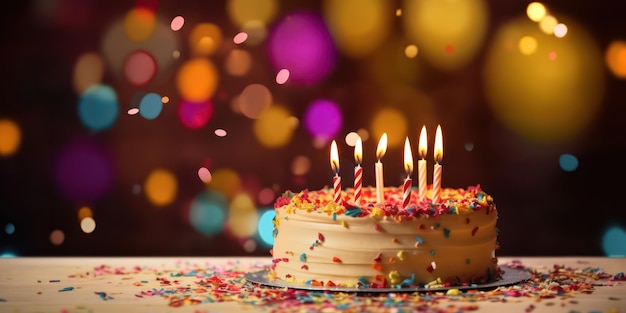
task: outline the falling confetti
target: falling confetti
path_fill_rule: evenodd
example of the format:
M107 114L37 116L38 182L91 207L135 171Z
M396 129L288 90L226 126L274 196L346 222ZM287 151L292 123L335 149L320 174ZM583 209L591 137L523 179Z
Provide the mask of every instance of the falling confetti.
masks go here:
M202 181L206 184L210 182L212 178L212 175L208 169L204 167L201 167L198 171L198 175L201 181Z

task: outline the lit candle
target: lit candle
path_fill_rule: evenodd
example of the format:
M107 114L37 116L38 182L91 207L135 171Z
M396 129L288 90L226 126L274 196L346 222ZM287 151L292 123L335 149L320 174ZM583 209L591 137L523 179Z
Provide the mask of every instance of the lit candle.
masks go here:
M404 180L403 193L403 208L407 208L409 204L411 191L412 183L411 175L413 170L413 158L408 137L405 139L404 154L404 168L407 175L406 179Z
M418 190L419 202L421 202L425 197L427 186L427 175L426 162L425 158L427 153L427 135L426 128L427 127L423 126L419 137L419 141L418 152L421 158L418 162Z
M438 203L440 199L441 180L442 174L442 168L441 164L438 164L442 161L443 155L443 141L442 137L441 128L439 124L436 131L435 139L434 152L434 157L435 161L433 177L433 190L432 203Z
M384 199L383 188L384 188L383 171L383 166L381 160L385 153L387 148L387 134L384 132L380 139L378 144L376 153L377 161L375 165L376 190L377 203L382 203Z
M337 145L334 139L331 144L330 161L331 167L336 176L333 177L334 195L334 201L339 204L341 195L341 179L339 175L339 161Z
M354 156L356 164L354 172L354 204L359 205L361 201L362 177L362 165L361 167L362 159L362 141L360 137L358 137L355 145L354 152Z

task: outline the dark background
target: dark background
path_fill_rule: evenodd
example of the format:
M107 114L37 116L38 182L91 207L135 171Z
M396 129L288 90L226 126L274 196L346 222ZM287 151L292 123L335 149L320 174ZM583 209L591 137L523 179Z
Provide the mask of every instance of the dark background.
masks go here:
M236 238L223 230L209 237L193 229L184 213L192 198L207 187L197 177L198 167L208 166L212 171L228 167L244 177L254 177L253 182L241 189L271 188L277 195L284 190L316 189L331 183L328 161L328 143L318 148L300 123L288 144L274 149L262 146L252 135L252 120L232 112L229 102L244 85L257 81L276 85L263 44L246 48L257 59L257 72L243 78L223 77L213 100L214 115L205 127L194 131L181 126L176 116L176 91L172 79L155 88L172 99L158 119L148 122L125 115L128 88L107 73L102 80L121 92L120 117L111 129L94 134L84 127L77 114L78 95L72 88L73 67L80 54L100 50L101 38L109 24L134 7L133 1L58 1L4 1L0 33L0 119L7 118L19 124L22 138L18 152L0 159L0 252L11 255L268 255L269 246L252 235L253 248L243 249L248 238ZM539 143L525 138L494 117L483 90L482 74L487 47L484 43L477 56L461 68L445 72L424 62L422 79L411 83L436 104L428 117L409 124L408 131L415 151L420 128L424 123L432 136L438 123L445 131L444 186L457 187L479 184L495 199L499 211L500 255L606 255L603 244L607 230L613 227L613 248L623 253L626 240L626 206L622 200L626 170L624 125L626 93L625 82L604 68L605 86L599 112L591 125L574 138L556 143ZM351 150L342 139L349 132L369 127L369 121L384 97L364 83L363 62L339 54L334 72L314 86L275 88L274 97L290 108L293 116L302 119L308 100L321 96L337 100L345 116L338 137L345 185L350 183ZM107 194L89 203L74 202L61 194L55 183L53 163L66 143L76 139L94 142L113 155L116 176ZM612 41L626 39L626 4L622 1L545 1L552 12L572 18L585 27L603 53ZM225 1L159 1L157 15L167 21L179 14L186 18L185 30L204 20L220 26L226 43L239 31L225 13ZM141 184L151 169L158 167L170 168L178 180L178 192L172 204L157 209L132 187ZM485 42L491 41L500 24L525 16L527 1L488 1L489 21ZM401 164L401 148L393 148L386 154L386 182L401 181ZM321 10L322 1L280 1L276 21L295 9ZM373 184L373 155L378 139L372 134L364 144L365 184ZM90 205L97 226L93 234L81 232L77 211L81 206ZM302 154L310 159L310 171L296 178L291 172L291 161ZM580 165L570 173L559 168L559 156L566 153L575 155ZM60 229L66 237L60 245L52 244L49 234ZM227 129L228 135L220 139L212 133L217 128ZM65 9L42 9L42 3L55 4ZM255 203L260 213L272 206ZM405 108L406 114L414 114L417 109ZM9 224L14 226L15 232L4 231ZM470 141L474 149L463 148ZM214 56L216 64L224 57Z

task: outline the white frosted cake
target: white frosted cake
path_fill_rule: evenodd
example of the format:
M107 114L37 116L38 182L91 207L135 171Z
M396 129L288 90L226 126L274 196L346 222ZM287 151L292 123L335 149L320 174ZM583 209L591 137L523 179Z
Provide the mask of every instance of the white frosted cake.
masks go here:
M432 192L430 186L422 202L416 201L418 194L414 189L411 193L411 204L405 208L401 208L403 193L400 188L384 188L384 202L376 203L375 187L363 188L361 206L353 204L351 190L342 191L340 204L333 202L333 190L329 188L313 191L304 190L298 193L287 191L275 201L273 263L270 273L270 279L305 285L379 288L410 287L458 286L485 283L498 279L501 274L495 254L497 247L497 211L492 197L481 190L480 186L473 186L466 189L442 189L439 204L429 202Z

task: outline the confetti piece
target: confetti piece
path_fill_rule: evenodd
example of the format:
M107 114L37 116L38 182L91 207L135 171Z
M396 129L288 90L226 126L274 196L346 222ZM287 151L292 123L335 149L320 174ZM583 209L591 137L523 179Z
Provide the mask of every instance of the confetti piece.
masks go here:
M75 289L76 288L69 286L71 287L65 287L61 289L57 290L60 292L71 291Z
M211 181L212 177L212 175L208 169L204 167L201 167L198 171L198 175L201 181L207 184Z
M241 44L247 40L248 36L248 34L244 32L241 32L237 34L233 37L233 42L236 44Z
M285 84L289 78L290 74L289 70L285 69L281 69L277 74L276 77L276 83L280 85Z

